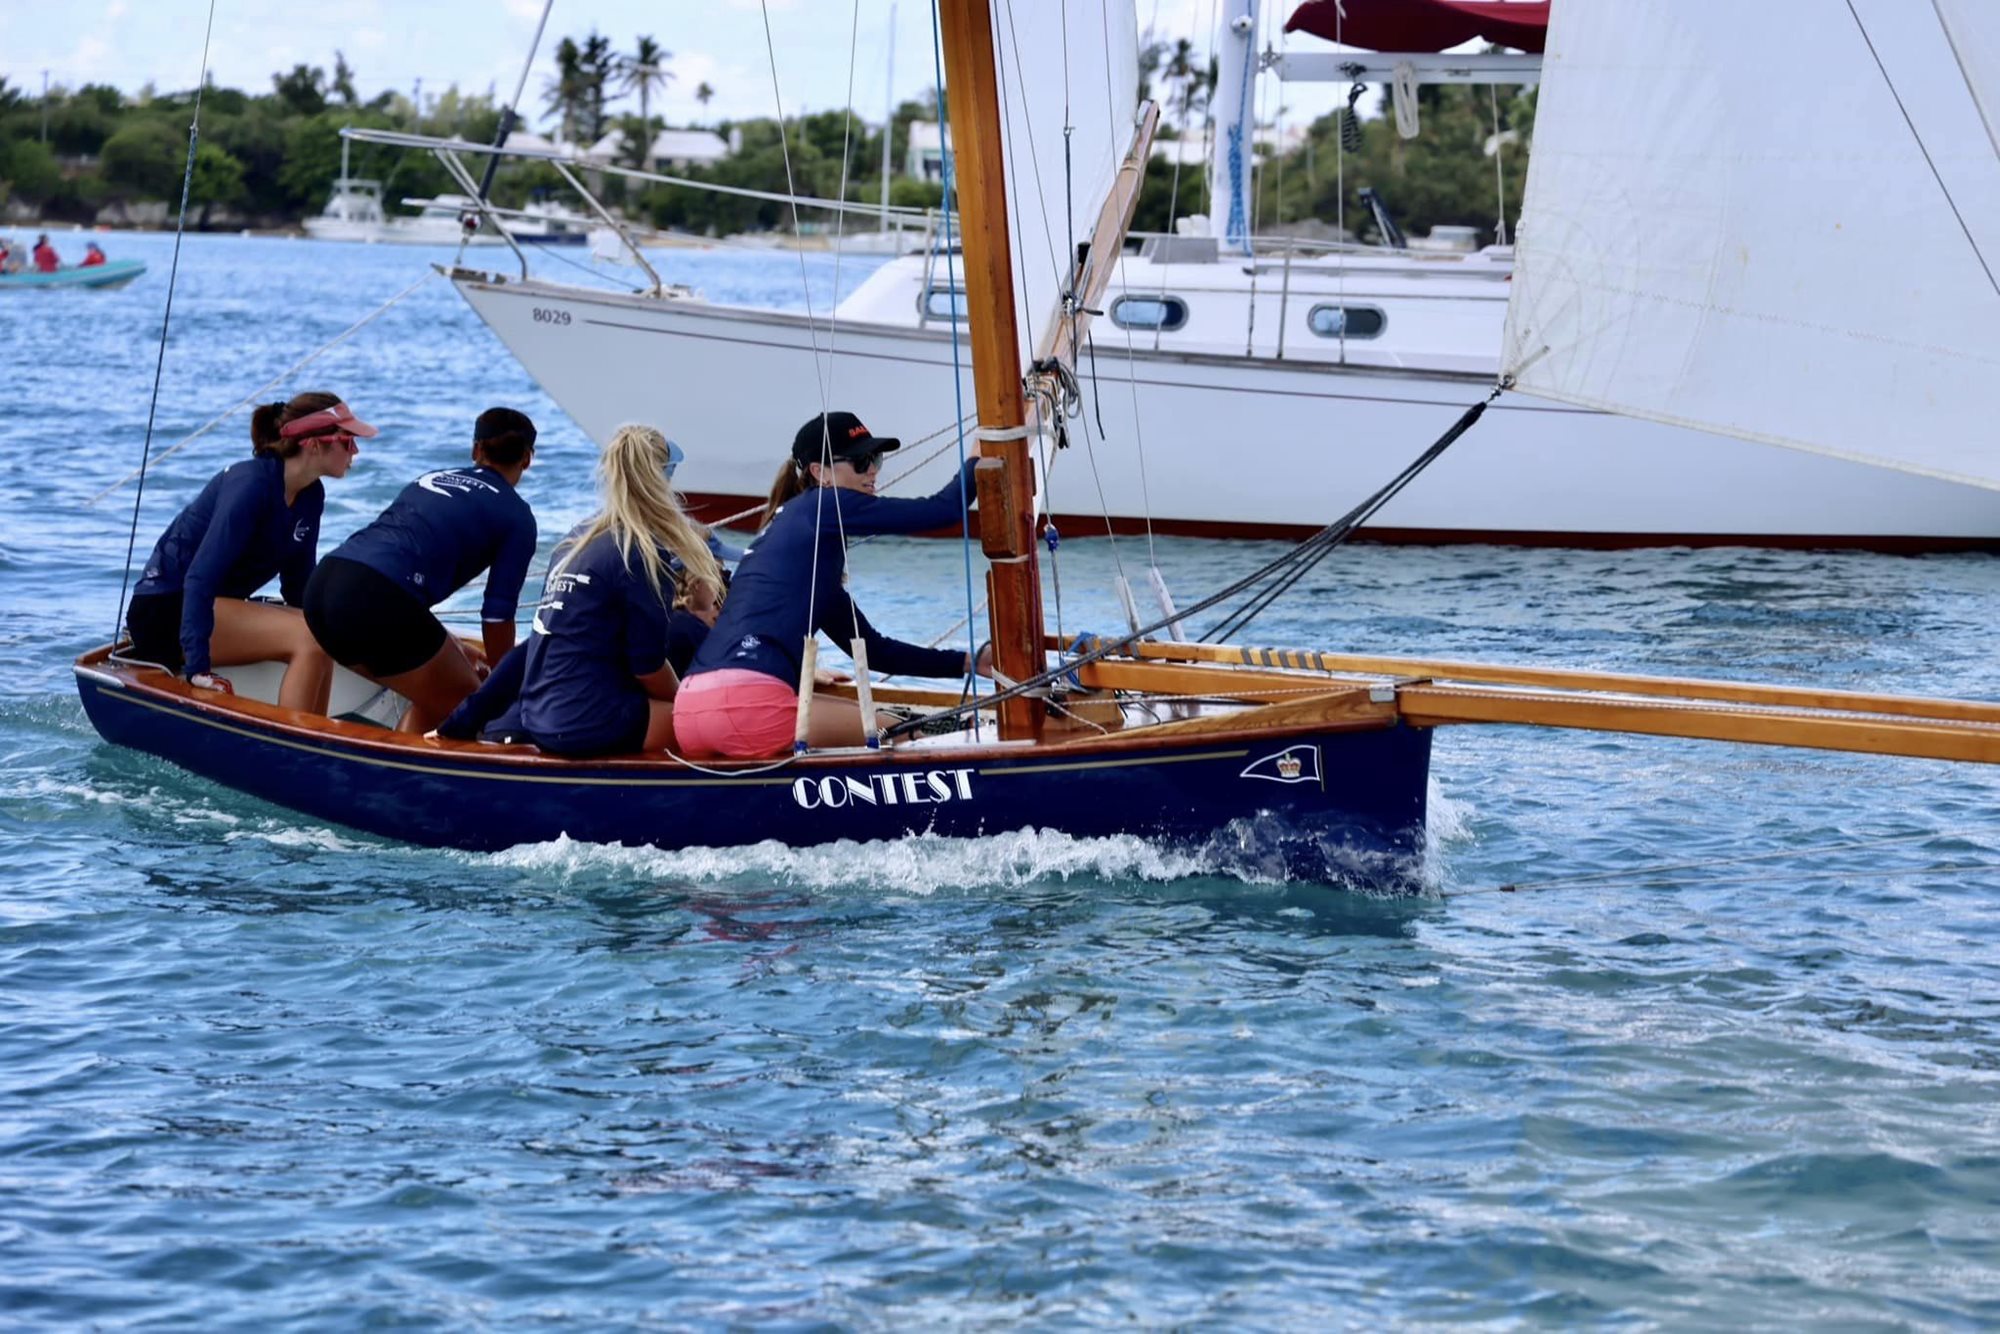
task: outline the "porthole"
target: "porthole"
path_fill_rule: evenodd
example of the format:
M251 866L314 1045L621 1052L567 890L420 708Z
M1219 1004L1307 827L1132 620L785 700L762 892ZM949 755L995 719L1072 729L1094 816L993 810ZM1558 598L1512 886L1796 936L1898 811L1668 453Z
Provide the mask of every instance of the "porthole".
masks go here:
M1329 338L1370 339L1381 336L1386 324L1386 316L1381 309L1370 306L1317 305L1310 310L1308 318L1309 327L1315 335Z
M963 290L950 287L932 287L925 290L921 307L925 319L964 322L967 318L966 296Z
M1179 297L1160 295L1156 296L1123 296L1114 301L1110 309L1111 320L1121 328L1136 330L1173 332L1182 328L1188 320L1188 304Z

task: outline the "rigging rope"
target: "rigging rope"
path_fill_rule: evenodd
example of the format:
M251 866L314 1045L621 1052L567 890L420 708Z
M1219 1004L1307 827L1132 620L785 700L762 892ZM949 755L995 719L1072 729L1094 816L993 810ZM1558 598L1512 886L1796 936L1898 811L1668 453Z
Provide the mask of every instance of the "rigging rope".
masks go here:
M997 692L986 703L993 704L1030 693L1074 673L1077 668L1097 662L1178 621L1188 619L1225 603L1269 579L1284 579L1296 565L1308 570L1370 517L1482 417L1489 406L1510 384L1504 381L1484 400L1469 407L1447 432L1392 480L1341 518L1289 551L1223 589L1182 610L1173 613L1122 638L1110 640ZM967 705L929 715L926 722L963 714ZM889 728L884 736L893 737L915 730L915 722ZM1269 604L1267 598L1252 614ZM1285 588L1296 579L1286 579Z
M258 400L266 392L279 385L353 335L437 275L437 270L430 270L357 322L252 391L247 395L172 445L147 459L141 465L88 498L83 504L92 505L128 482L140 477L147 466L156 465L202 437L246 406Z
M186 161L154 377L133 507L127 554L116 616L111 637L115 645L123 630L126 603L143 495L147 464L155 424L182 242L198 145L201 102L207 82L209 47L216 1L210 0L201 60L201 73L197 84L190 126Z
M947 281L952 356L954 400L956 414L955 433L963 507L961 523L965 589L967 606L968 664L965 693L978 696L977 653L971 548L970 497L964 496L966 449L965 427L969 418L963 402L963 373L959 314L960 284ZM953 154L941 153L943 252L948 256L952 253L951 230L955 209L952 204L955 181ZM934 75L940 94L944 88L941 24L937 0L932 0ZM948 142L949 126L948 104L939 96L940 144ZM979 736L979 716L975 708L972 718L975 741ZM977 409L969 417L976 419Z

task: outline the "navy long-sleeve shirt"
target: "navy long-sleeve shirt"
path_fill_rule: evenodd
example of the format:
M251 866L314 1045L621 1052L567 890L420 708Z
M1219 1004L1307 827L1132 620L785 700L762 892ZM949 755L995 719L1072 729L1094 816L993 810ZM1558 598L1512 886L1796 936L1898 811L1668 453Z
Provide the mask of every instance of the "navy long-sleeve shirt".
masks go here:
M533 643L532 639L511 649L472 695L462 702L438 727L439 735L460 740L473 740L483 735L526 731L520 715L519 700ZM669 615L666 630L666 662L684 675L710 628L690 611L676 610Z
M149 556L135 595L183 594L180 644L188 676L211 670L210 641L214 628L215 597L247 598L278 574L284 602L297 607L314 566L325 491L318 479L302 489L288 506L285 496L284 459L264 454L235 464L218 473L170 524Z
M807 491L782 507L755 540L735 572L719 620L694 659L689 676L724 668L755 670L797 686L802 648L809 634L821 631L843 649L857 636L865 641L871 671L945 679L965 673L963 650L926 648L883 636L864 617L842 585L843 537L919 533L959 523L973 498L972 459L962 471L931 497L917 499L874 496L850 490Z
M489 467L479 467L428 472L405 487L384 512L329 554L365 565L397 582L427 607L434 606L490 568L481 613L484 622L513 621L536 544L537 527L530 507L506 479Z

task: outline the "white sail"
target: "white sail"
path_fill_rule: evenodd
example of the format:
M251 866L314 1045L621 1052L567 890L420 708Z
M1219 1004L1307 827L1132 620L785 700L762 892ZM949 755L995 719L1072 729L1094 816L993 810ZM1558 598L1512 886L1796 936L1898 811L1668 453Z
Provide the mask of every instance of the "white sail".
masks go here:
M1981 110L1995 111L2000 5L1988 0L1632 0L1614 4L1569 1L1554 7L1510 302L1505 364L1520 389L1545 397L2000 489L2000 151Z
M1003 132L1016 300L1025 356L1058 310L1076 243L1088 240L1134 133L1138 72L1136 13L1132 0L1088 4L1051 0L994 0L992 9L1005 128Z
M1981 113L1996 151L2000 155L2000 7L1987 0L1934 0L1955 54Z

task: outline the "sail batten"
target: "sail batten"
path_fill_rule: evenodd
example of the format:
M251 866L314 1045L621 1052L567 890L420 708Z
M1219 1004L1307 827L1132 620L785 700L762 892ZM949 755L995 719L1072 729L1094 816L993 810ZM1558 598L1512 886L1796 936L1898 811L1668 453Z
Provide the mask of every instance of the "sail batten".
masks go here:
M1508 319L1505 365L1517 388L1544 398L2000 489L2000 215L2000 157L1987 119L2000 23L1959 0L1916 5L1885 0L1772 0L1749 7L1718 0L1637 0L1615 6L1557 5L1551 29Z

